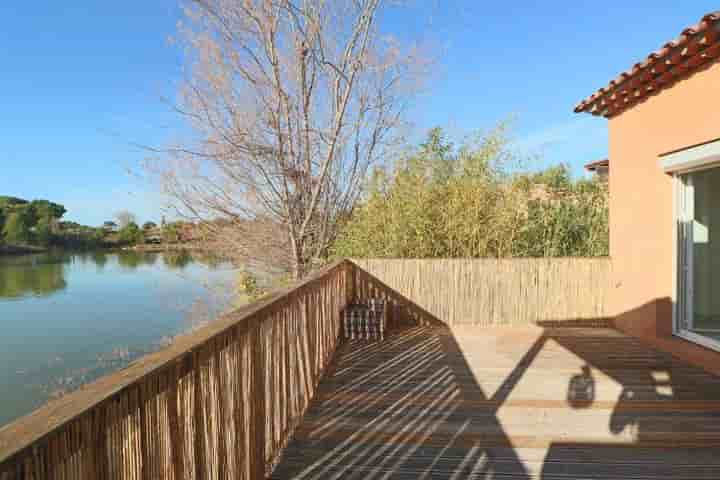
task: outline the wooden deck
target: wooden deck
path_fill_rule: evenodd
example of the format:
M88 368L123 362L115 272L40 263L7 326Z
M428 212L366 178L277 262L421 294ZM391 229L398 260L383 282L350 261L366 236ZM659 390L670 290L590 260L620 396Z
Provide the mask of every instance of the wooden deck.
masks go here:
M378 344L348 343L339 348L331 371L326 375L311 406L282 455L271 479L435 479L620 479L720 479L720 379L610 329L542 328L464 330L421 326L397 334Z

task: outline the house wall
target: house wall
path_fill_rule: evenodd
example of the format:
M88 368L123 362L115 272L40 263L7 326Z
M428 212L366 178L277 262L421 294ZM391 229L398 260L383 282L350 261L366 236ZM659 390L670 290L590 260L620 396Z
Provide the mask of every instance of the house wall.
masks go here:
M646 341L720 374L720 354L672 336L672 319L674 288L674 206L672 178L660 169L659 154L720 138L720 113L715 100L720 97L720 63L717 62L609 120L609 157L612 163L610 171L610 250L613 263L610 309L619 328Z

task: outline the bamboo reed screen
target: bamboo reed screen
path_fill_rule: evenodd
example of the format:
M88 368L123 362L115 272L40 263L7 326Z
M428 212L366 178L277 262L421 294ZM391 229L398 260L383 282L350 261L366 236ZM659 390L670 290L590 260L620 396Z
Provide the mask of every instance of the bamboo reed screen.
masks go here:
M526 325L541 322L597 326L608 325L608 295L611 283L610 276L611 263L608 258L546 258L540 259L437 259L417 260L395 259L358 259L352 261L361 269L356 274L358 296L395 296L395 303L403 303L415 311L414 317L439 320L449 325L500 326Z
M351 294L349 278L352 265L345 261L334 264L293 289L237 311L201 330L180 338L165 350L142 358L124 370L101 379L40 409L0 430L0 480L85 479L250 479L263 478L309 404L323 371L333 355L339 332L339 314Z

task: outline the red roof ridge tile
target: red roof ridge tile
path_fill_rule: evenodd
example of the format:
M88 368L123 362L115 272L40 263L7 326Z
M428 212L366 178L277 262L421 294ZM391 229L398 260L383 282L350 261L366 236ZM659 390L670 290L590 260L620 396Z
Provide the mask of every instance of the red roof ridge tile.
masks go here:
M601 88L575 106L574 112L585 112L609 118L623 111L649 95L673 83L677 78L692 73L708 62L720 56L720 10L705 15L698 23L683 30L679 37L666 43L659 49L649 54L645 60L634 64L631 68L621 73L605 87ZM628 83L632 83L628 88L624 88ZM617 98L618 94L624 98Z
M605 159L598 160L590 162L584 165L585 170L593 171L599 167L609 167L609 159L605 158Z

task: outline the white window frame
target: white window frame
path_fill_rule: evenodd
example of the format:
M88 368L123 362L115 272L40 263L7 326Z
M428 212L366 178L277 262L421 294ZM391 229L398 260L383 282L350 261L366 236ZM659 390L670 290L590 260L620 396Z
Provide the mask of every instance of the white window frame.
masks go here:
M720 351L720 341L692 331L693 311L693 246L694 188L691 173L720 167L720 139L707 143L660 156L660 167L667 173L672 174L673 178L674 211L673 216L674 231L673 288L673 333L677 336L710 349Z

